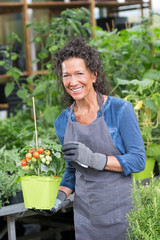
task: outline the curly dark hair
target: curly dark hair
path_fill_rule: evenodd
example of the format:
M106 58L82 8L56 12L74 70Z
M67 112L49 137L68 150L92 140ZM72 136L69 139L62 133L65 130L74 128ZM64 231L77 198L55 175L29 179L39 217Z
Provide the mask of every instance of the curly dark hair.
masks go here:
M62 78L62 63L66 60L70 58L79 58L83 59L87 68L92 73L98 72L97 73L97 75L96 82L92 84L96 92L98 92L102 94L108 94L110 90L110 87L105 74L103 65L101 61L97 50L92 47L88 45L84 39L80 37L76 37L76 38L71 39L66 45L55 53L54 58L54 65L53 69L57 79L59 80L63 87L64 91L64 99L71 104L74 102L74 99L68 94L63 85Z

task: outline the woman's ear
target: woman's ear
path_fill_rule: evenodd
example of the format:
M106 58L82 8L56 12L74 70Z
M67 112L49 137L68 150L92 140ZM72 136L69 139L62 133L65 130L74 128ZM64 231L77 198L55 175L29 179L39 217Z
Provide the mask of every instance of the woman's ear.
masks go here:
M97 72L94 72L93 75L93 83L95 83L97 78Z

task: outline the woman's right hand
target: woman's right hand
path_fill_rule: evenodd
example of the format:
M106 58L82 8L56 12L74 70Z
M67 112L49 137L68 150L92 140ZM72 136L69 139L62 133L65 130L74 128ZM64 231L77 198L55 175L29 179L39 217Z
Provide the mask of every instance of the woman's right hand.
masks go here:
M57 196L54 206L55 207L53 207L49 210L31 209L38 214L45 216L50 216L54 214L60 210L60 209L65 207L72 201L69 199L65 199L67 198L67 194L63 191L59 190Z
M54 207L53 206L50 210L53 214L59 211L60 209L65 207L69 204L71 200L69 199L67 199L67 197L66 193L60 190L59 189L57 196Z

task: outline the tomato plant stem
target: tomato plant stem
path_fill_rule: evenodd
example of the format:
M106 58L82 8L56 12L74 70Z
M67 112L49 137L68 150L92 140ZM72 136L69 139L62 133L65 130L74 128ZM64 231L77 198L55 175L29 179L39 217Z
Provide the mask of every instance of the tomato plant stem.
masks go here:
M36 117L35 104L34 97L32 97L33 105L34 118L35 128L36 144L36 151L38 148L38 143L37 130ZM40 176L39 166L38 169L38 176Z

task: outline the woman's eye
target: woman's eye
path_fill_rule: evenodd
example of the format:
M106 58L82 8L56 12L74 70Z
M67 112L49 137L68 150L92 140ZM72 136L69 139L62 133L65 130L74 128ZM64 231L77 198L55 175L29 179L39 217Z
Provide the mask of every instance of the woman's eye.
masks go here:
M81 72L79 72L78 75L83 75L83 73Z
M70 77L68 76L70 75L66 74L62 76L64 77L62 78L65 78Z

